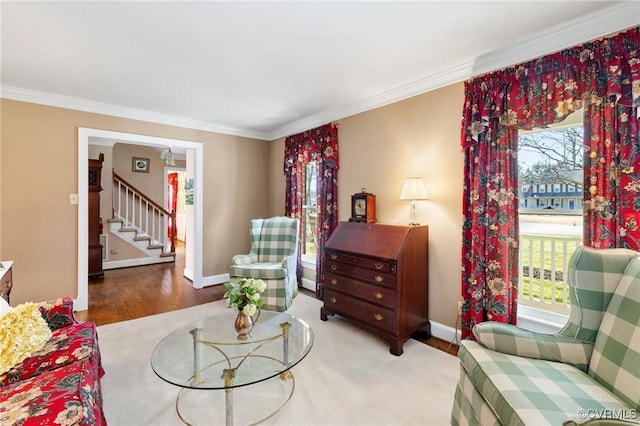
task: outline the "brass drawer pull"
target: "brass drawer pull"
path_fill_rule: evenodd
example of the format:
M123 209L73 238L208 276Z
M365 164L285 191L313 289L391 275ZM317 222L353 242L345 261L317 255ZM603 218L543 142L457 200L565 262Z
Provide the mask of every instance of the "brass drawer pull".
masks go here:
M337 302L337 298L335 297L331 297L331 302L335 304Z
M330 282L331 282L332 285L336 285L338 282L335 278L331 278Z
M333 264L332 265L331 263L330 268L332 271L336 271L338 269L337 265Z
M337 259L338 256L336 255L338 254L332 253L331 252L330 257L333 260Z
M377 321L381 321L383 318L384 317L380 314L378 313L377 312L374 316Z
M374 278L376 282L380 283L384 281L384 277L379 275L375 275Z
M383 298L383 294L380 292L376 292L375 295L376 299L378 299L378 300Z
M383 269L384 265L383 263L376 262L374 266L375 266L375 268L379 270L382 269Z

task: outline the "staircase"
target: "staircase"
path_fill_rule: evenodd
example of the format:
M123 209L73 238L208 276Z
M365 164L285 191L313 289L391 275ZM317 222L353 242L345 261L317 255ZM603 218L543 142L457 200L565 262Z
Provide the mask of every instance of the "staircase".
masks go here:
M109 227L111 234L133 246L146 255L142 257L124 261L105 262L104 269L109 269L127 266L136 266L171 262L175 261L175 239L176 233L175 212L169 212L155 202L113 171L113 218L108 220Z

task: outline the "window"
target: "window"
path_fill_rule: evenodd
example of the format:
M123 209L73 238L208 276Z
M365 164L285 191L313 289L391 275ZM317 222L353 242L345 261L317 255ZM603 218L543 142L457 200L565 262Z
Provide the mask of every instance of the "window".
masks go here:
M303 206L302 227L302 259L315 263L316 258L317 236L317 173L318 171L317 162L313 161L306 165L305 170L304 182L305 182L303 198L304 202Z
M529 320L542 318L540 311L545 315L549 312L565 315L569 313L569 304L567 286L563 269L578 245L582 244L582 218L581 211L582 201L579 196L582 190L583 170L583 137L581 124L569 127L528 132L520 132L518 157L519 179L526 182L536 182L537 193L534 197L536 206L528 209L521 208L519 212L520 235L519 248L520 275L518 288L519 322L523 314ZM563 190L574 194L572 198L561 198Z

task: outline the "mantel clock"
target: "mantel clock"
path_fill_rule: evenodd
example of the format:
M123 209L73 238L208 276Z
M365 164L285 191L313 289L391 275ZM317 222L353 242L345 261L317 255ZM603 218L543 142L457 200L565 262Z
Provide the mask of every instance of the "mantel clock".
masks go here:
M367 193L366 188L362 188L360 193L352 194L351 201L351 215L350 222L356 222L375 223L376 219L375 210L376 198L375 194Z

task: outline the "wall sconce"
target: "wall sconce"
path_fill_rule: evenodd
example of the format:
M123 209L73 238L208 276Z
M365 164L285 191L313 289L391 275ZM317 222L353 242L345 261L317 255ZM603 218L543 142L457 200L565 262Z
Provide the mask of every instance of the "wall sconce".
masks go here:
M426 188L422 178L418 177L412 177L406 179L403 186L400 198L402 200L410 200L409 225L412 226L420 225L417 221L416 206L416 200L424 200L428 199L428 196Z
M167 166L175 166L175 162L173 153L170 147L169 149L162 152L160 156L164 161L166 167Z

